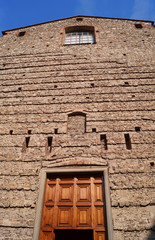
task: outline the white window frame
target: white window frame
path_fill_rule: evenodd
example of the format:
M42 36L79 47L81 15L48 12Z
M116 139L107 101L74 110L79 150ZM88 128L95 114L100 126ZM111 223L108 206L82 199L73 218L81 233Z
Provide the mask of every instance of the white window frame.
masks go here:
M91 44L95 44L96 42L96 33L95 29L97 29L93 26L89 26L83 25L81 26L70 26L65 28L64 31L63 44L66 45L74 45Z
M95 43L94 34L92 31L74 31L72 32L66 33L65 36L65 45L81 44L93 44Z

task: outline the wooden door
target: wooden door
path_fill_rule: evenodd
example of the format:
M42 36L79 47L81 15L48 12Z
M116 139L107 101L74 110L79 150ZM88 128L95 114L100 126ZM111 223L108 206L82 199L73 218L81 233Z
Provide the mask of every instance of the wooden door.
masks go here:
M46 187L44 199L44 204L42 214L42 220L40 234L40 240L55 240L54 230L63 229L73 229L84 230L93 229L93 240L106 240L105 223L104 204L103 197L102 176L94 176L96 177L88 176L79 176L75 176L67 177L49 177L46 182Z

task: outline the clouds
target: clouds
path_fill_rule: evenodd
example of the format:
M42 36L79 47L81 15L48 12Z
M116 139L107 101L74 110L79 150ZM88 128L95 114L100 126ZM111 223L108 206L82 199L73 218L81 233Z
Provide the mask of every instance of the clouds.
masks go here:
M95 4L95 0L77 0L76 14L81 15L93 15L94 13Z
M155 18L155 6L153 2L155 0L134 0L134 4L132 13L130 18L133 19L139 19L146 20L144 19L149 20L147 19L151 20L154 20Z

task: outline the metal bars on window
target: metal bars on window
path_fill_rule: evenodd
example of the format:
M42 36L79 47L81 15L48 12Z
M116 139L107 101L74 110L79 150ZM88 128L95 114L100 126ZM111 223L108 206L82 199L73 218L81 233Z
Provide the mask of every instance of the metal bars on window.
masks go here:
M65 40L65 45L80 44L93 44L94 42L94 33L90 31L76 31L78 32L74 32L66 33Z

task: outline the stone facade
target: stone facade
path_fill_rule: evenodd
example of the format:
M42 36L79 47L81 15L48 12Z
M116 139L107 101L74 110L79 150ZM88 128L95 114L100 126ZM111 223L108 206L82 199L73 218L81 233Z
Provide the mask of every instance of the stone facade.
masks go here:
M0 240L32 240L39 189L40 171L46 168L85 167L90 168L104 166L108 167L109 175L110 191L114 236L114 240L155 240L155 231L154 227L155 221L155 166L153 142L154 136L154 105L155 53L155 29L151 21L142 21L93 17L87 17L83 16L64 19L13 30L5 31L0 39L0 68L1 72L0 79L0 160L1 164L0 231ZM71 45L64 45L65 28L71 26L94 26L96 44Z

